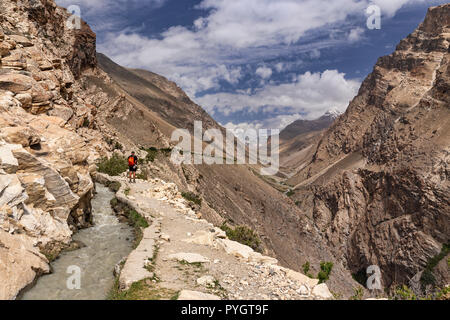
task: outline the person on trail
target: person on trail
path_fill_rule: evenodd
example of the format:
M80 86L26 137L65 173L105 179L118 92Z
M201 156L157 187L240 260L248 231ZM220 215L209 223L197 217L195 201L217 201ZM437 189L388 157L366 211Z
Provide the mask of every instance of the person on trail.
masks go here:
M138 159L134 152L134 150L128 158L129 174L129 183L134 182L135 184L136 180L136 175ZM133 181L132 180L133 178Z

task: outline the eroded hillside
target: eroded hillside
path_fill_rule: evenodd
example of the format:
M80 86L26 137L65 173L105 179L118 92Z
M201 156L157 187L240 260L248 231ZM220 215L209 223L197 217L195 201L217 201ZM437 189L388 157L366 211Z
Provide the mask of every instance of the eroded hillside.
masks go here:
M370 265L377 265L382 269L383 284L387 287L401 283L409 283L409 278L422 279L422 284L444 285L448 283L448 268L435 268L433 276L422 276L430 260L439 254L444 245L449 243L450 231L450 195L449 174L450 128L450 71L449 67L450 15L450 4L429 9L425 20L416 31L400 42L393 54L380 58L373 71L364 81L357 96L351 103L346 113L338 119L311 151L311 161L288 181L296 190L293 198L323 233L328 245L354 274L361 273Z

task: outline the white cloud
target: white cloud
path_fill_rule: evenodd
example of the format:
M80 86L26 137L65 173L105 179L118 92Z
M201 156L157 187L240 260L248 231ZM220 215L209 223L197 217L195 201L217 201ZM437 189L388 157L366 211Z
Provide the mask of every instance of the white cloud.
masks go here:
M217 93L200 97L205 90L219 90L222 80L236 86L252 69L252 65L260 65L268 60L277 61L284 55L299 56L303 53L313 59L319 58L323 50L333 46L358 41L363 37L365 20L359 28L348 22L353 16L365 17L365 9L371 4L378 4L385 16L392 17L402 6L414 3L425 3L425 0L253 0L240 1L220 0L203 0L197 7L206 10L204 16L196 20L190 27L174 26L155 37L150 38L129 31L113 32L106 35L98 45L99 51L105 53L118 63L128 67L144 68L163 75L176 82L186 91L188 95L210 112L221 112L226 115L248 108L252 111L269 112L287 111L281 116L277 115L267 121L278 127L293 114L305 112L311 117L317 117L334 106L344 109L358 88L358 82L345 79L344 75L334 70L328 70L322 73L307 73L296 77L292 83L276 84L264 82L272 77L274 71L279 72L296 69L289 65L293 61L259 67L255 72L262 80L259 84L263 87L253 92ZM99 0L95 1L79 0L101 13L102 7L119 8L130 1ZM156 6L161 5L165 0L149 0ZM306 44L297 41L307 39ZM73 0L59 0L68 3ZM132 4L139 0L131 0Z
M236 112L245 111L272 114L280 114L265 121L265 125L270 125L270 128L282 128L285 124L293 119L293 115L302 114L306 114L306 118L311 119L318 118L331 108L334 107L344 112L350 101L356 94L360 84L358 81L345 79L345 74L341 73L336 70L327 70L322 73L312 73L308 72L304 74L296 76L295 81L291 83L275 85L272 84L260 89L253 93L244 92L234 93L221 93L206 95L196 100L211 114L220 114L229 115Z
M256 70L255 74L264 79L269 79L272 75L273 72L271 68L265 67L260 67Z
M351 42L356 42L362 39L365 31L366 30L360 27L358 27L356 28L351 30L348 36L348 40Z

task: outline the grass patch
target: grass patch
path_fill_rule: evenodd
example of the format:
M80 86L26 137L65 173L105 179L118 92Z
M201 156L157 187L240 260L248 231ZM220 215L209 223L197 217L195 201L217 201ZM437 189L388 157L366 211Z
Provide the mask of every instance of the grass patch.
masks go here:
M129 218L133 226L146 229L145 228L149 227L149 225L146 219L135 210L133 209L131 209L128 214L128 218Z
M324 283L328 280L333 267L333 263L331 262L322 262L320 263L320 267L321 271L318 274L317 278L319 279L319 283Z
M113 198L110 202L111 207L112 207L116 214L126 216L130 225L134 228L135 239L134 248L136 248L139 244L142 239L143 235L142 229L149 227L149 224L146 219L142 216L135 210L127 205L121 202L117 198Z
M199 196L191 192L184 192L180 195L182 195L182 197L191 202L197 205L201 206L202 200Z
M179 260L181 261L177 261L182 265L187 265L192 266L196 268L200 268L199 269L203 268L203 264L201 262L197 262L189 263L188 261L184 260Z
M145 279L132 284L128 290L122 291L119 288L118 278L116 282L108 295L107 299L110 300L177 300L180 292L165 288L161 288L158 284L153 282L152 279Z
M357 287L359 288L354 288L354 295L350 297L350 300L362 300L364 295L364 292L362 287Z
M229 239L251 247L255 251L261 252L261 241L257 233L253 230L246 226L238 226L234 228L229 227L225 222L221 227L222 230L226 232L226 234Z
M441 260L445 258L450 252L450 243L446 244L444 244L442 248L440 253L429 260L425 269L423 272L420 280L423 288L424 288L429 285L435 286L436 280L434 275L433 274L433 270Z
M152 257L148 259L149 263L144 267L150 272L155 272L156 265L156 261L159 251L159 246L157 245L155 245ZM157 281L159 282L159 278L158 280L156 276L155 276Z
M126 188L124 191L124 193L127 197L130 193L131 189L130 188Z
M104 158L100 159L97 163L97 167L99 172L107 174L110 176L118 176L128 170L128 164L125 158L120 156L117 154L113 154L111 158Z

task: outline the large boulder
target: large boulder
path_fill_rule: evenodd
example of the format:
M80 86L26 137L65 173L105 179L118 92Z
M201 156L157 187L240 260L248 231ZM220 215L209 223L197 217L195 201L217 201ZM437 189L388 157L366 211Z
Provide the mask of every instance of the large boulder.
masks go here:
M33 282L36 277L42 274L49 273L50 269L46 259L33 244L33 239L25 235L12 235L0 229L0 300L7 300L14 299L20 291Z
M31 146L39 144L41 140L37 133L33 130L27 127L18 126L16 127L6 127L0 129L0 138L1 138L8 143L13 144L19 144L25 147Z

